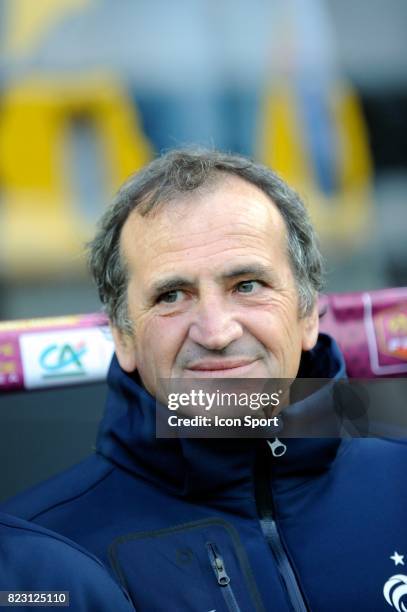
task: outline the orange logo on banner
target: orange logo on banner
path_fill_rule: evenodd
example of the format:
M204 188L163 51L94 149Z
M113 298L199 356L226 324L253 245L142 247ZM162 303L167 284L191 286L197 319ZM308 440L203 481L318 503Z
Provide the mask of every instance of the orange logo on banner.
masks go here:
M383 311L378 315L374 317L379 349L381 353L388 355L392 357L407 361L407 303L406 303L398 306L398 307Z

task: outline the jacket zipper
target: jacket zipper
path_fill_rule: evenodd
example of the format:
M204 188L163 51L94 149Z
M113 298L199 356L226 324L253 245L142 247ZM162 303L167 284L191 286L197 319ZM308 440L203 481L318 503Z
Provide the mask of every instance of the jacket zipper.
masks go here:
M253 607L256 612L266 612L253 574L248 560L245 548L240 540L239 535L235 527L223 519L216 517L209 518L176 525L168 528L138 532L132 532L116 537L109 546L109 560L112 568L119 582L126 590L130 590L130 585L129 580L126 574L126 567L122 565L121 556L122 547L130 543L144 542L149 540L156 541L163 537L192 533L196 531L201 534L201 530L214 527L222 529L227 535L231 543L234 555L237 560L243 576L243 583L248 590ZM235 612L240 612L239 606L236 601L236 607L231 609ZM210 559L213 560L213 555L210 555Z
M274 506L270 482L269 458L268 453L261 456L256 467L256 499L262 532L273 553L279 571L286 588L287 594L292 607L295 612L308 612L308 607L301 592L298 582L280 536L278 528L274 516Z
M207 549L212 568L214 572L218 584L221 588L222 594L229 611L230 612L241 612L240 608L238 604L230 584L230 578L227 574L223 560L216 547L213 543L207 543Z

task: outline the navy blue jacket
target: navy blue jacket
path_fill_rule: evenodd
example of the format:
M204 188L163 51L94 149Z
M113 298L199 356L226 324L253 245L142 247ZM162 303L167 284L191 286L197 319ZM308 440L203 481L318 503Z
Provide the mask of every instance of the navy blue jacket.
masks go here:
M16 498L7 505L8 510L64 534L89 549L113 569L118 581L127 588L137 609L143 612L186 611L196 612L309 610L327 612L391 610L389 605L407 605L407 494L406 490L407 448L403 442L374 439L342 439L338 438L286 439L287 451L282 457L274 457L266 440L155 439L155 401L132 377L123 372L114 358L109 373L109 393L106 412L100 428L96 454L70 470ZM316 348L302 357L301 376L338 378L345 376L343 359L334 342L322 335ZM327 393L323 403L329 414L332 394Z
M1 513L0 518L0 591L33 592L34 602L41 602L40 598L35 599L36 593L56 591L61 593L51 594L51 602L56 594L59 597L69 592L69 610L81 612L129 612L134 609L122 591L112 579L102 564L86 551L62 536L41 527L20 519ZM17 609L31 611L34 606L24 605L24 595L19 600L15 598ZM12 609L7 605L4 609ZM37 606L43 610L45 606Z

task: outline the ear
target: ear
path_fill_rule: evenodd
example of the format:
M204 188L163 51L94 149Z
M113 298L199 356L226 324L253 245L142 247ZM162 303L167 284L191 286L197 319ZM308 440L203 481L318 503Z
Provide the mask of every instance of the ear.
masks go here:
M134 340L132 336L123 332L123 331L116 327L111 325L111 330L114 342L116 356L122 369L129 373L135 372L137 366L136 349Z
M311 350L315 345L317 341L319 330L319 321L318 300L315 300L315 303L311 312L303 318L302 322L303 326L302 333L302 350L307 351Z

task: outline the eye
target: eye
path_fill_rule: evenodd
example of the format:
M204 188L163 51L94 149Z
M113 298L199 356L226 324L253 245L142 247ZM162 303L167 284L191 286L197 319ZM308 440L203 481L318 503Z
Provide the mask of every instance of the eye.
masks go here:
M157 299L157 303L162 303L171 304L176 303L180 299L182 295L182 291L178 290L174 290L161 294Z
M248 281L243 281L239 283L236 287L236 291L240 293L243 293L248 294L252 293L261 286L261 285L260 281L252 280L246 280Z

